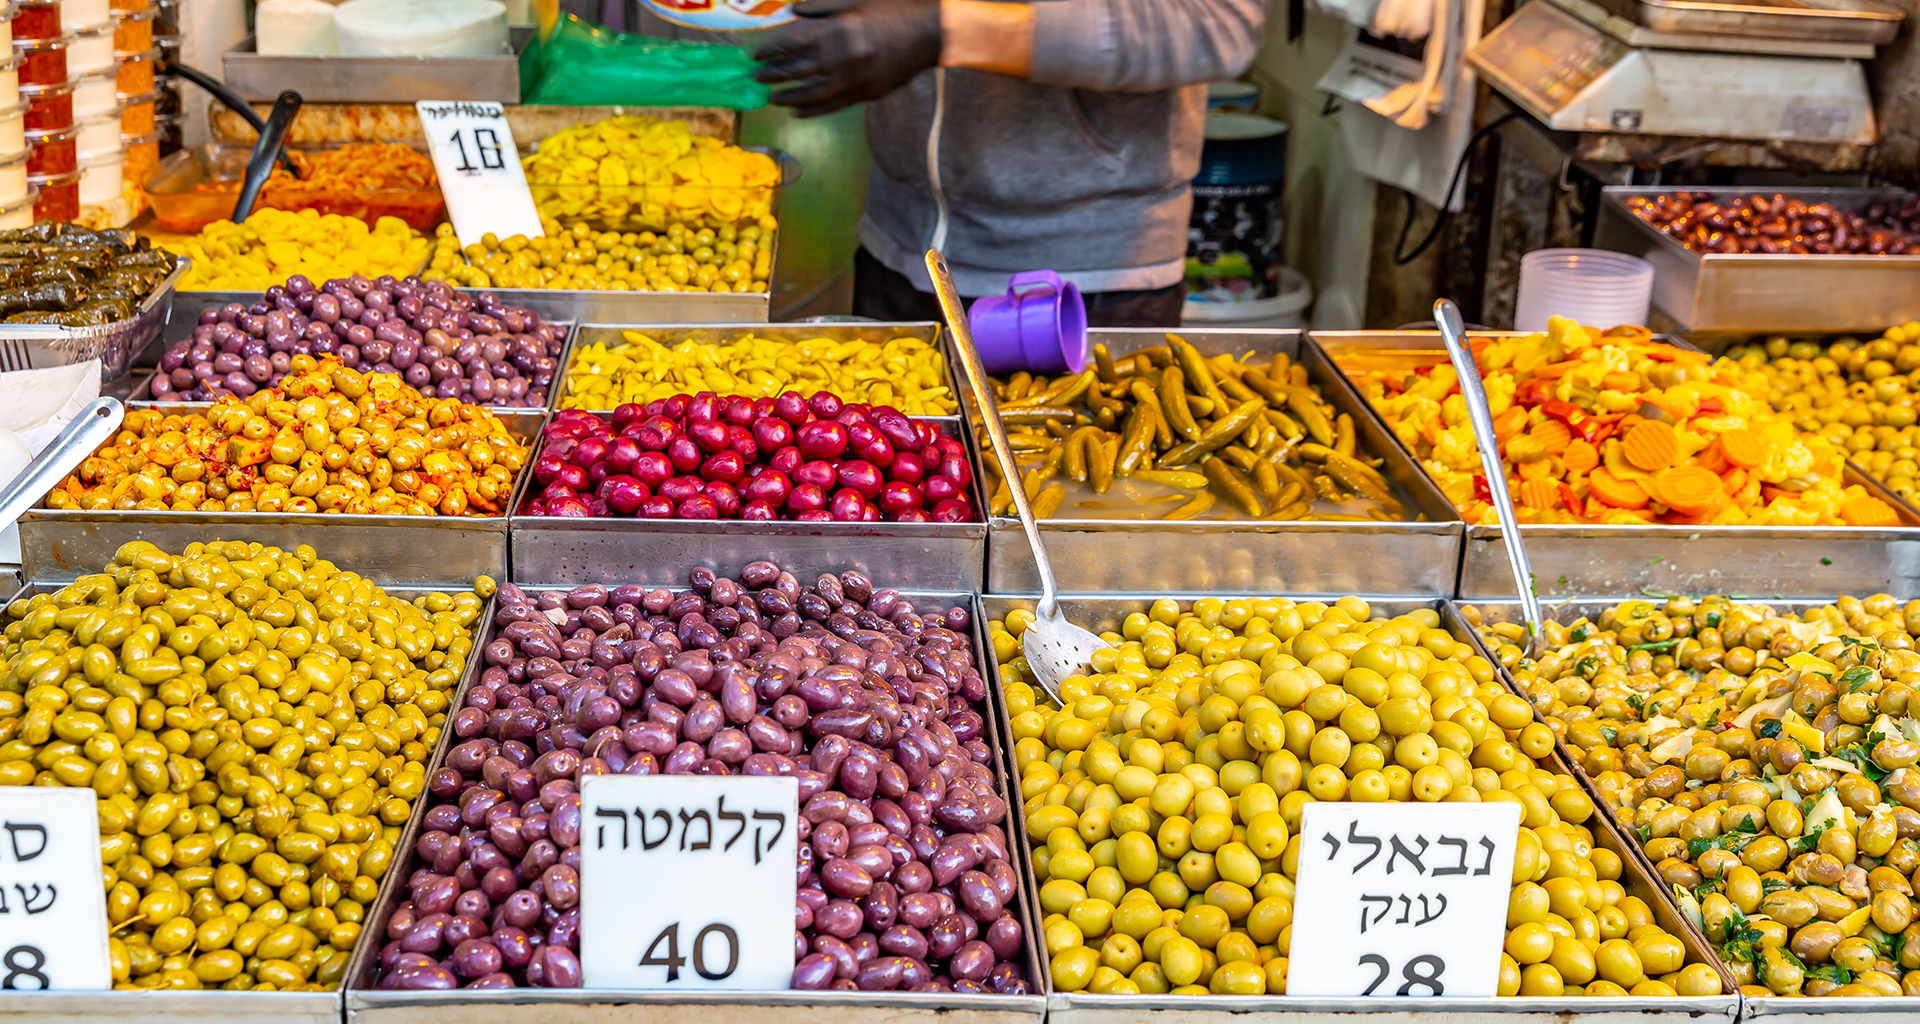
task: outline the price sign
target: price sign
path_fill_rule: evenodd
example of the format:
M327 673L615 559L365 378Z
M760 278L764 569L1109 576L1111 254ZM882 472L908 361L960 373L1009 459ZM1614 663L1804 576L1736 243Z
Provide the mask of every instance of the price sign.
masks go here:
M1308 996L1494 996L1496 991L1521 808L1514 803L1310 803L1303 808L1288 994Z
M585 987L620 989L786 989L794 970L793 913L796 892L798 781L792 778L598 775L582 779L581 910L580 948Z
M487 232L503 239L518 234L531 238L544 235L501 104L479 102L419 101L416 105L451 221L462 246L477 244Z
M0 787L0 986L0 990L107 989L111 983L104 893L100 878L100 852L96 797L90 789L31 787Z

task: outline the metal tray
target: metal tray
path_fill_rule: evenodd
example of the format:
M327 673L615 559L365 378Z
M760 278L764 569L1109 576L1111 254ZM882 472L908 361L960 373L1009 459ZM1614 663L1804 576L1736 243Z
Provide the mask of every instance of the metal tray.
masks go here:
M334 989L325 992L119 991L0 992L0 1020L17 1020L34 1024L94 1024L105 1020L120 1024L173 1024L183 1017L219 1024L254 1024L263 1020L279 1024L341 1024L343 1008L343 993L352 976L351 968ZM454 693L459 694L485 667L483 639L492 622L495 603L491 598L485 602L472 634L474 642ZM401 837L409 851L429 803L425 793L413 807ZM392 865L381 881L375 907L380 906L391 888L405 885L405 876ZM453 730L445 727L429 759L429 769L438 767L453 739ZM373 929L365 930L351 957L384 944ZM390 596L405 599L445 587L386 587ZM35 583L23 587L9 599L27 597L55 583ZM94 564L94 572L112 558Z
M1920 514L1849 462L1844 482L1862 486L1895 507L1903 525L1887 529L1834 526L1796 527L1695 527L1691 526L1523 525L1521 529L1535 575L1534 590L1542 598L1600 594L1722 592L1767 597L1815 597L1847 590L1907 592L1920 589ZM1334 362L1362 360L1371 368L1390 366L1426 367L1448 359L1436 332L1315 332L1310 340ZM1515 596L1516 590L1499 527L1468 525L1456 592L1463 600ZM1368 417L1411 462L1414 458L1368 403Z
M1047 1004L1038 987L1044 984L1046 965L1036 949L1038 914L1025 857L1013 859L1021 880L1022 898L1014 901L1025 933L1023 965L1037 992L1028 996L971 995L950 993L874 993L831 991L757 991L688 993L653 991L524 988L503 990L395 991L370 988L378 953L374 946L359 947L347 973L346 1016L347 1024L441 1024L456 1018L463 1024L521 1024L533 1013L545 1024L606 1024L615 1020L637 1024L737 1024L745 1013L769 1024L807 1024L829 1018L843 1024L936 1024L961 1014L972 1024L1041 1024ZM987 739L993 750L1001 797L1014 809L1006 768L1011 755L1002 747L1005 721L996 686L988 687L996 696L983 703ZM398 902L397 891L385 888L367 916L368 931L384 935L386 921ZM971 593L905 591L906 596L978 608ZM425 812L419 811L402 840L408 856L393 877L410 875L419 824ZM976 611L972 628L975 657L989 661L984 621ZM462 707L470 680L463 680L452 708ZM520 584L530 594L552 587ZM437 770L444 758L444 744L430 770ZM1009 842L1019 839L1009 828Z
M211 407L214 403L208 402L187 402L172 400L154 400L151 388L152 381L161 374L156 364L150 371L144 369L137 385L124 396L122 400L137 406L185 410L203 410ZM555 357L556 366L562 365L559 360L564 359L572 343L572 337L578 325L549 321L549 325L562 327L565 332L560 355ZM522 407L486 405L485 408L497 413L517 413L542 412L551 407L551 394L547 405Z
M761 522L549 517L514 514L511 518L511 579L575 585L615 578L656 586L685 587L688 567L707 564L724 575L736 574L749 562L771 559L804 580L851 569L922 590L975 592L983 589L988 530L987 523L919 523ZM961 436L957 417L927 417L949 436ZM983 507L978 470L970 489L975 508ZM535 485L530 481L517 501L527 501ZM543 441L529 458L529 466L544 447Z
M1710 1024L1733 1024L1740 1016L1741 999L1703 937L1678 910L1607 815L1589 819L1597 843L1623 856L1622 883L1630 894L1645 900L1661 927L1682 940L1691 961L1716 966L1727 995L1665 999L1625 998L1338 998L1267 996L1122 996L1056 992L1048 985L1049 1024L1135 1024L1152 1018L1180 1024L1236 1024L1256 1012L1330 1016L1363 1014L1376 1024L1469 1024L1492 1017L1510 1024L1629 1024L1667 1018ZM1147 610L1156 594L1063 599L1061 610L1070 620L1097 630L1117 629L1125 613ZM1443 600L1389 600L1372 604L1376 612L1395 613L1430 607L1441 613L1443 626L1460 639L1478 642L1472 631L1450 603ZM1014 609L1033 610L1032 600L987 595L981 599L980 628ZM988 679L1002 729L1001 744L1008 753L1007 770L1013 771L1011 726L1003 700L997 664ZM1021 870L1035 912L1039 907L1029 858ZM1557 751L1548 767L1564 774L1574 774Z
M1835 1020L1837 1015L1867 1014L1883 1020L1894 1014L1910 1015L1920 1006L1912 997L1866 997L1862 998L1742 996L1742 1024L1821 1024ZM1636 594L1615 598L1585 598L1549 607L1544 613L1559 623L1595 616L1619 602L1643 597ZM1471 602L1483 612L1483 621L1491 623L1524 621L1517 600ZM1586 773L1576 765L1576 776L1586 786L1597 807L1623 837L1630 831L1618 822L1602 800L1598 790ZM1510 672L1495 659L1476 632L1470 637L1482 655L1495 663L1504 684L1518 696L1527 697ZM1841 588L1825 599L1762 601L1784 612L1799 612L1816 605L1830 603L1833 596L1849 592ZM1628 843L1636 860L1650 876L1657 877L1653 864L1638 843ZM1562 739L1556 733L1555 746L1562 760L1571 761ZM1545 724L1545 717L1534 707L1535 720ZM1912 588L1895 593L1915 594ZM1449 609L1458 617L1457 606Z
M612 346L624 344L623 331L642 332L661 344L674 345L690 340L706 343L722 343L749 331L756 337L796 342L820 337L842 341L861 339L879 342L902 337L914 337L940 347L948 360L946 384L954 396L961 394L950 349L945 347L941 325L933 322L772 323L757 322L746 326L713 326L714 321L693 319L667 320L593 319L583 319L560 358L559 381L549 390L552 409L559 410L567 394L565 374L579 348L601 342ZM674 298L686 296L701 297L700 293L632 293ZM513 302L501 291L502 301ZM742 321L719 321L727 325ZM957 419L953 416L929 419ZM600 295L619 293L581 293ZM513 292L518 295L538 292Z
M1698 254L1628 211L1623 202L1633 196L1655 197L1674 193L1674 188L1604 187L1594 246L1638 256L1655 266L1652 305L1686 331L1755 333L1881 331L1889 326L1920 318L1920 255ZM1914 199L1911 193L1888 190L1842 188L1802 188L1794 189L1705 189L1719 198L1731 199L1762 192L1859 209L1878 199Z
M176 551L195 541L246 540L290 549L303 543L323 549L334 563L352 567L380 586L444 587L468 585L478 574L507 578L508 516L474 517L237 512L114 511L57 510L37 506L19 519L23 568L29 580L70 581L110 561L120 546L137 539ZM534 442L546 415L537 410L500 410L498 414L513 435ZM516 502L531 478L531 456L510 498Z
M255 51L255 37L248 36L221 57L225 83L249 101L272 101L282 89L296 90L310 103L410 103L420 100L465 100L518 104L521 97L519 56L535 35L532 27L509 28L511 53L488 56L443 57L293 56L262 56Z
M466 292L492 291L505 304L527 308L548 320L601 324L666 323L759 324L768 322L771 293L666 292L495 288L491 289L459 289Z
M1308 368L1309 376L1335 408L1354 417L1360 450L1385 457L1384 472L1404 500L1427 521L1392 523L1220 520L1166 521L1047 519L1040 524L1061 593L1355 593L1434 596L1451 595L1459 559L1462 525L1458 513L1365 406L1323 354L1303 341L1299 331L1182 331L1180 335L1206 354L1252 352L1257 357L1284 352ZM1040 588L1029 545L1017 518L1000 516L989 524L987 577L993 593L1038 594ZM1165 331L1095 330L1089 338L1119 354L1161 341ZM993 457L985 438L975 437L972 444L982 459Z
M135 358L163 333L175 301L175 285L192 264L186 257L176 257L176 266L140 304L134 318L94 327L67 327L50 324L0 324L0 372L67 365L92 359L100 359L102 382L113 381L130 373Z
M1894 41L1905 14L1899 9L1873 0L1753 0L1747 3L1725 3L1702 0L1594 0L1610 12L1657 32L1736 36L1880 45Z

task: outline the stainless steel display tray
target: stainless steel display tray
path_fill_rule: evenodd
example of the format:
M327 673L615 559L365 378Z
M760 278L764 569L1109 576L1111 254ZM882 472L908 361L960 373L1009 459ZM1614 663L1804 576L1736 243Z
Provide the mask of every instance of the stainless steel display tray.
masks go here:
M129 374L136 357L163 333L175 302L177 282L191 266L191 259L177 256L175 268L140 302L136 314L129 319L94 327L68 327L52 324L0 324L0 372L67 365L99 358L103 384Z
M947 356L946 385L954 396L960 394L951 351L945 345L941 324L930 322L775 323L695 319L654 320L623 318L584 318L562 354L558 381L550 390L550 407L560 409L568 393L564 376L579 349L593 344L624 345L623 332L632 331L641 333L664 345L673 346L686 341L719 344L749 332L756 337L793 342L824 338L840 341L865 340L881 342L903 337L916 338L939 347ZM665 297L704 297L697 293L630 293ZM499 291L502 301L519 304ZM515 296L538 292L512 292Z
M1835 526L1795 527L1727 527L1524 524L1521 529L1535 577L1534 590L1541 598L1624 593L1736 593L1757 597L1817 597L1843 591L1912 591L1920 587L1920 514L1849 462L1844 478L1894 505L1902 526L1887 529ZM1369 368L1404 366L1410 370L1448 360L1437 332L1315 332L1310 339L1335 362L1365 361ZM1464 600L1517 595L1499 527L1468 525L1456 592ZM1414 457L1369 406L1369 417L1410 462Z
M1150 1020L1182 1024L1241 1024L1253 1014L1291 1014L1336 1017L1363 1014L1369 1024L1466 1024L1493 1019L1509 1024L1646 1024L1668 1018L1706 1024L1734 1024L1740 1017L1741 1000L1703 935L1674 906L1666 889L1633 853L1634 847L1607 815L1588 819L1597 843L1623 856L1622 885L1646 902L1660 926L1683 941L1689 960L1715 966L1728 993L1710 997L1642 998L1336 998L1273 996L1120 996L1048 990L1049 1024L1138 1024ZM1096 630L1117 630L1124 614L1146 611L1158 593L1063 599L1060 610L1069 620ZM1434 608L1454 637L1478 644L1477 637L1452 604L1443 600L1385 600L1372 602L1374 612L1397 614L1420 608ZM989 595L981 598L980 628L1016 609L1033 610L1033 600ZM1006 732L999 740L1004 749L1012 751L1011 727L1002 696L1002 682L996 664L988 681L999 720ZM1038 910L1029 857L1022 866L1026 890ZM1547 767L1565 774L1574 774L1557 751Z
M614 578L653 586L684 587L689 566L708 565L724 575L737 574L748 562L775 561L807 582L824 573L856 569L876 580L895 580L918 589L975 592L983 590L988 528L987 523L915 523L767 522L545 517L514 514L511 519L511 579L574 585ZM961 436L957 417L929 418L948 436ZM975 508L983 507L977 468L969 493ZM518 501L529 500L538 484L530 480ZM528 464L539 457L537 446Z
M1702 0L1594 0L1604 8L1632 22L1658 32L1735 36L1880 45L1894 41L1905 14L1898 8L1872 0L1752 0L1746 3L1719 3Z
M508 566L508 516L473 517L292 513L57 510L41 505L19 519L23 569L29 580L69 581L111 561L119 546L134 540L150 541L165 550L178 551L190 543L217 540L246 540L290 549L301 544L312 545L330 559L383 586L443 587L469 585L475 576L485 574L504 579ZM538 410L501 410L497 413L514 436L533 442L546 415ZM510 497L516 501L530 479L531 456Z
M1061 593L1348 593L1441 596L1452 594L1461 546L1462 522L1452 506L1377 420L1321 353L1302 342L1300 331L1179 331L1204 354L1252 352L1258 358L1284 352L1304 366L1329 403L1355 420L1359 451L1386 458L1382 471L1408 506L1426 518L1417 522L1193 520L1188 521L1049 519L1040 524ZM1038 594L1040 588L1029 545L1017 518L1001 516L990 521L987 579L995 594ZM1089 341L1106 344L1116 356L1163 341L1165 331L1095 330ZM973 446L983 460L994 457L985 439L975 436Z
M766 1024L808 1024L829 1019L844 1024L939 1024L962 1017L972 1024L1041 1024L1047 1003L1040 991L1047 967L1036 948L1039 918L1025 857L1011 858L1020 878L1021 894L1014 904L1024 930L1023 968L1035 988L1035 995L1013 996L891 992L797 991L681 992L530 988L498 990L400 991L372 989L379 945L366 944L357 949L348 970L347 1024L445 1024L450 1018L464 1024L522 1024L531 1016L546 1024L739 1024L745 1013ZM1011 755L1003 746L1006 725L997 687L989 685L991 696L982 704L986 738L993 750L996 781L1012 815L1019 813L1011 795L1006 768ZM972 640L977 664L991 681L991 650L973 593L903 590L905 596L973 608ZM384 934L386 922L399 901L399 889L384 889L366 917L370 934ZM422 809L397 848L408 852L392 877L411 874ZM917 580L875 577L876 584L917 584ZM1016 822L1004 822L1010 842L1020 841ZM523 583L521 588L531 595L552 586ZM604 581L635 582L616 572L598 578ZM460 708L469 682L464 680L452 708ZM437 770L444 757L444 745L431 767Z
M1741 1022L1756 1024L1832 1024L1835 1020L1852 1021L1855 1015L1869 1015L1877 1021L1915 1012L1912 997L1867 997L1863 998L1742 996ZM1641 598L1646 595L1631 594L1614 598L1585 598L1548 606L1544 611L1549 618L1564 625L1584 617L1593 618L1621 601ZM1472 601L1488 624L1525 621L1517 600ZM1784 613L1799 614L1814 606L1830 603L1839 593L1865 594L1865 590L1838 589L1821 599L1778 601L1759 600ZM1586 772L1575 765L1576 776L1586 785L1598 809L1624 837L1630 831L1614 817ZM1506 667L1500 665L1477 632L1471 637L1481 654L1497 665L1502 682L1523 700L1527 695ZM1631 843L1634 858L1650 876L1656 876L1653 863L1637 843ZM1562 760L1571 762L1563 740L1556 734L1555 744ZM1536 706L1534 718L1544 724L1546 720ZM1457 605L1450 610L1464 624ZM1893 591L1898 594L1913 594L1914 590ZM1686 596L1707 596L1707 590Z
M263 56L256 52L254 36L249 36L221 56L225 83L249 101L271 102L281 90L294 89L309 103L410 103L420 100L461 100L519 104L521 93L519 56L533 38L535 30L529 26L509 29L512 52L488 56L438 57L398 56Z
M123 400L136 405L145 405L175 409L205 409L214 404L209 402L183 402L170 399L157 401L153 398L151 386L154 379L160 375L157 365L142 377L137 385ZM562 327L565 332L561 354L555 357L557 367L561 365L560 360L564 359L576 328L574 324L551 322L553 326ZM549 406L515 407L514 406L485 406L496 413L507 412L542 412ZM548 405L552 405L550 394Z
M350 970L337 987L326 992L178 991L0 992L0 1021L18 1021L24 1024L176 1024L182 1017L217 1024L340 1024L343 1012L343 992L352 975ZM495 602L489 598L475 622L472 647L454 693L459 694L485 667L483 638L491 627ZM430 800L423 795L413 806L402 837L409 852ZM428 763L437 769L454 737L454 730L444 728ZM391 865L379 888L381 901L391 887L405 885L405 876ZM390 596L406 600L441 587L386 587ZM64 581L43 581L22 587L5 602L61 585ZM353 953L383 945L378 933L367 930ZM111 553L88 571L98 572L111 558ZM334 557L323 548L322 557Z
M1594 246L1644 258L1655 267L1652 304L1685 331L1765 333L1872 331L1875 335L1889 326L1920 318L1920 255L1698 254L1633 214L1624 204L1629 197L1669 195L1675 188L1604 187ZM1911 199L1913 194L1890 190L1839 188L1800 188L1796 189L1703 189L1718 198L1736 199L1759 192L1858 210L1880 199Z

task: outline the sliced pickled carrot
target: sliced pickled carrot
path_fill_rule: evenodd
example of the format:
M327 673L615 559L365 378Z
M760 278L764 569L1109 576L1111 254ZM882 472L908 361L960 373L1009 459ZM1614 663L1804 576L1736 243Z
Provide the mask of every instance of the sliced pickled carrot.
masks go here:
M1878 527L1892 526L1897 524L1898 518L1892 506L1880 499L1865 494L1846 500L1840 507L1840 516L1848 525Z
M1560 505L1562 500L1558 482L1548 478L1529 479L1518 488L1517 502L1524 506L1537 509L1549 509Z
M1504 442L1517 434L1525 427L1528 415L1528 410L1516 404L1494 418L1494 428L1497 439Z
M1708 470L1695 466L1683 466L1662 470L1654 476L1654 488L1662 503L1685 515L1700 515L1714 508L1725 496L1720 478Z
M1746 469L1734 468L1722 474L1723 489L1730 495L1737 495L1747 485L1748 475Z
M1599 463L1600 459L1598 449L1586 440L1576 440L1569 443L1559 455L1570 476L1583 475L1593 470Z
M1616 477L1603 468L1594 468L1588 477L1593 498L1613 508L1626 509L1641 509L1649 502L1649 494L1637 482Z
M1545 459L1542 459L1532 462L1518 464L1517 471L1522 480L1529 481L1551 478L1551 462Z
M1550 454L1562 454L1573 440L1570 428L1562 420L1548 419L1532 426L1528 431Z
M1764 462L1768 452L1767 442L1755 431L1744 428L1736 428L1720 433L1718 441L1721 452L1729 463L1743 469L1753 468Z
M1628 462L1636 468L1650 472L1660 471L1672 466L1678 451L1678 437L1674 429L1666 423L1654 420L1643 420L1628 431L1623 439L1623 453Z

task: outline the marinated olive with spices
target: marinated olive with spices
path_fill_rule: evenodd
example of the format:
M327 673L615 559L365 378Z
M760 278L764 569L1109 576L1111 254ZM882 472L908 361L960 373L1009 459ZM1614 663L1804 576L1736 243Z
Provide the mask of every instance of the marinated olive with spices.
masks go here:
M1862 599L1847 597L1794 614L1721 596L1629 601L1568 623L1546 622L1546 654L1524 658L1513 623L1487 623L1481 628L1520 686L1592 778L1609 807L1631 829L1685 910L1694 915L1748 995L1920 995L1920 921L1912 902L1920 833L1920 725L1912 702L1920 671L1912 634L1920 625L1920 604L1881 594Z
M470 593L436 592L403 602L302 546L292 551L235 542L191 545L178 556L137 541L123 546L105 571L10 604L0 622L0 784L87 787L97 793L112 977L117 989L324 990L338 986L415 800L427 790L427 768L492 581L482 577Z

